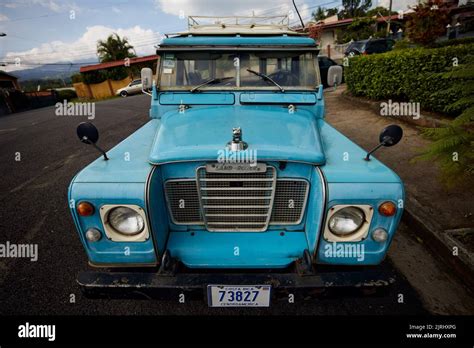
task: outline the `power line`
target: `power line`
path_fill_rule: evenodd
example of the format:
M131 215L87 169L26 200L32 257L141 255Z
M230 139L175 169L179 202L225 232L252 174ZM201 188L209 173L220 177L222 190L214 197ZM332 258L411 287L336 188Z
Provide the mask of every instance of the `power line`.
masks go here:
M64 16L68 11L75 10L72 6L69 10L60 12L60 13L49 14L39 15L41 16L25 17L15 18L11 19L7 19L1 22L14 22L27 20L31 20L60 16ZM86 10L94 10L106 8L111 7L117 7L125 4L128 2L121 2L111 5L111 4L103 6L93 8L89 8Z

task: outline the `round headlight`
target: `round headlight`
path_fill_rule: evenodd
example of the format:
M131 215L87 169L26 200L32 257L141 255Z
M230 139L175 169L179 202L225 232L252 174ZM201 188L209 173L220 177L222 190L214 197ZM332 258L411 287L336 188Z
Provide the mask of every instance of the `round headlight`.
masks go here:
M127 207L118 207L113 209L112 209L108 215L108 221L111 227L116 231L124 235L130 236L135 235L143 231L145 226L144 219L139 213L132 209Z
M358 208L354 207L346 207L339 210L330 217L328 225L330 231L336 235L342 237L347 236L357 231L363 224L365 220L365 216L362 210Z

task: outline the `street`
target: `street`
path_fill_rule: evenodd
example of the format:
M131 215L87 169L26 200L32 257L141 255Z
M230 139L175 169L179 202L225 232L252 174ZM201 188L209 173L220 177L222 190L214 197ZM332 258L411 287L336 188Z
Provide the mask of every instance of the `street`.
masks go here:
M76 137L76 127L79 122L87 121L87 117L55 116L54 106L0 117L1 176L0 187L0 242L38 244L39 255L36 262L20 258L0 259L0 313L4 315L53 314L169 315L204 314L273 314L308 315L357 314L398 315L431 313L446 314L465 314L472 310L472 299L458 282L452 279L447 270L412 237L416 231L411 231L410 227L402 224L389 252L389 261L397 271L397 280L388 294L376 297L365 297L298 299L293 303L278 301L268 309L209 309L204 301L190 301L183 304L177 301L133 300L91 300L83 297L75 281L76 273L88 268L86 256L76 231L68 208L67 191L70 181L78 171L100 155L93 149L83 144ZM148 121L149 96L141 95L132 97L102 101L96 104L96 117L92 121L100 131L99 145L107 151ZM337 101L328 97L328 112L336 111ZM400 304L399 294L403 294L403 300Z

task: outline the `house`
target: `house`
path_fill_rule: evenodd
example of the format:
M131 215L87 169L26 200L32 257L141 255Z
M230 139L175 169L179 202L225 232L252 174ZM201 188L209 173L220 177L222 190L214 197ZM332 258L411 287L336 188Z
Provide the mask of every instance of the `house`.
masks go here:
M81 75L95 74L121 67L126 67L128 71L129 76L121 80L113 80L109 78L97 83L83 82L74 83L73 85L79 98L87 98L100 99L110 97L115 95L116 90L126 86L131 82L134 77L140 76L140 70L144 67L151 67L155 72L158 58L157 54L147 56L131 58L127 60L123 60L94 64L80 67L80 71Z
M319 33L319 38L321 50L321 54L330 56L333 58L338 59L343 57L343 53L348 44L349 43L342 44L338 44L338 33L342 32L351 24L356 20L354 18L342 19L338 19L337 15L326 18L325 20L314 23L309 23L309 27L315 28ZM405 15L393 15L389 17L387 16L379 16L375 18L376 22L376 28L374 28L374 32L382 29L387 26L387 21L390 20L393 24L393 28L396 33L399 27L399 23L405 21L407 17Z
M12 89L19 90L20 88L17 77L6 72L0 70L0 89Z

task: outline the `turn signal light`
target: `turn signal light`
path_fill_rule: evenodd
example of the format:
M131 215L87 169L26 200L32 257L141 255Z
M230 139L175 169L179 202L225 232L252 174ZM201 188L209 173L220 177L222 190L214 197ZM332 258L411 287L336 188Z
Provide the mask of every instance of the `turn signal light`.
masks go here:
M381 204L378 209L379 213L384 216L391 216L395 215L397 209L394 203L388 201Z
M94 212L94 207L91 203L87 202L80 202L77 207L77 211L80 216L91 216Z

